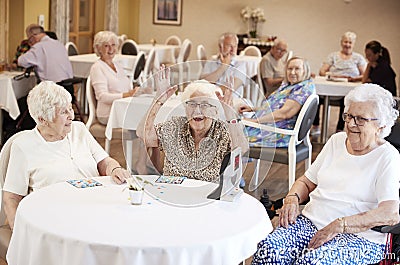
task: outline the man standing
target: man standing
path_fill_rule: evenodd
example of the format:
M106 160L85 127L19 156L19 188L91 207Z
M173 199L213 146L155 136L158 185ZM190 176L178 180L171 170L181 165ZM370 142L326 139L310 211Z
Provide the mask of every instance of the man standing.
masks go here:
M237 53L238 39L235 33L223 33L219 39L219 53L214 59L214 61L210 61L206 63L202 71L200 78L216 84L222 86L226 85L226 81L228 80L230 76L234 77L233 89L236 91L236 96L243 96L243 85L246 79L246 74L245 64L236 60L235 58Z
M286 62L286 58L282 59L287 52L287 46L286 42L282 40L277 39L274 41L274 45L271 49L263 58L261 62L260 69L265 91L264 90L266 98L281 85L284 79L285 73L284 75L284 70Z
M67 51L62 43L56 40L52 39L47 35L42 27L36 24L31 24L26 29L26 33L29 43L31 43L31 48L24 54L18 58L18 65L25 68L35 67L38 75L41 81L46 80L53 81L57 83L69 79L73 77L72 67L68 57Z

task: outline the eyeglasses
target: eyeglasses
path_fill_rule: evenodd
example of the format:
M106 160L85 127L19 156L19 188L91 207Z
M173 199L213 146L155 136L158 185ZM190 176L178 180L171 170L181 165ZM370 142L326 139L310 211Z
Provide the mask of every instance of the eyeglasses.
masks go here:
M278 48L277 46L276 51L280 53L284 53L284 54L288 51L286 49Z
M379 120L380 119L374 118L366 118L359 116L354 116L350 114L346 113L343 113L342 115L342 119L347 123L351 123L349 122L353 119L355 124L358 126L363 126L367 122Z
M215 106L205 102L202 102L198 103L194 101L187 101L186 104L189 108L194 109L198 107L202 110L204 110L215 107Z

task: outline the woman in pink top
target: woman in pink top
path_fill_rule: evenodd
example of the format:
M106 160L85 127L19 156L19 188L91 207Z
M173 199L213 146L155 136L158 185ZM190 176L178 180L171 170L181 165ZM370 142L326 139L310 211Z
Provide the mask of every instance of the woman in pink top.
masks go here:
M132 84L126 75L122 66L116 62L112 61L118 49L118 38L115 33L108 31L100 31L95 35L93 47L95 52L101 59L93 64L90 73L91 83L94 89L97 101L97 106L96 113L98 121L103 124L107 124L112 104L115 99L134 96L138 88L132 89Z

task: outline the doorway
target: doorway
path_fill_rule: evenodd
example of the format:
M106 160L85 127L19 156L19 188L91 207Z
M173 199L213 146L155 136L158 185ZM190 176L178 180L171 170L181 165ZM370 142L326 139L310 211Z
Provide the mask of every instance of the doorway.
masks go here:
M93 49L94 23L94 0L70 0L70 6L69 35L69 41L73 42L77 45L79 53L92 53Z

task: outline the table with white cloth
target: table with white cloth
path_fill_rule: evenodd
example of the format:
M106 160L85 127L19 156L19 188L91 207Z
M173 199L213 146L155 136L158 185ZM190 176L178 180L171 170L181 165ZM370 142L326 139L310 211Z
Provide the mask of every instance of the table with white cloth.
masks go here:
M329 120L329 98L333 96L346 96L348 92L357 86L361 84L356 82L348 82L328 81L326 77L316 76L314 82L316 89L317 95L324 96L323 113L322 119L321 138L321 142L326 144L327 138L327 132Z
M36 84L36 79L34 75L32 75L28 78L23 77L22 79L18 80L14 80L13 77L18 75L23 74L23 72L13 71L5 71L0 73L0 108L8 112L12 119L16 119L20 114L17 100L22 97L26 96L29 92ZM2 129L3 121L2 111L0 109L0 143L2 143L3 127Z
M154 44L138 44L139 51L143 51L147 56L154 47L156 55L156 56L154 64L154 68L157 69L159 68L160 64L165 63L174 63L175 61L175 50L179 51L180 50L180 46L174 45L158 44L152 45Z
M251 78L257 75L258 67L258 65L262 59L262 57L253 56L243 55L239 55L235 57L235 58L237 61L242 62L245 64L246 70L246 75L250 78Z
M86 78L89 76L91 67L99 58L95 53L90 53L92 54L81 54L73 56L69 56L69 59L71 63L73 71L74 76L77 77ZM136 56L132 55L128 55L116 54L113 60L119 62L124 68L125 69L133 69L133 66L136 60Z
M215 188L216 184L189 179L184 180L182 184L154 183L158 176L140 176L154 184L145 186L145 194L141 205L130 205L127 185L117 185L108 177L94 178L104 185L95 187L77 188L66 182L59 183L43 188L28 195L20 203L17 209L14 228L7 254L8 265L32 264L49 265L59 264L78 265L111 265L143 264L172 265L237 264L249 257L256 251L258 242L266 237L272 230L272 225L262 204L252 196L243 194L233 202L206 199L207 195Z

